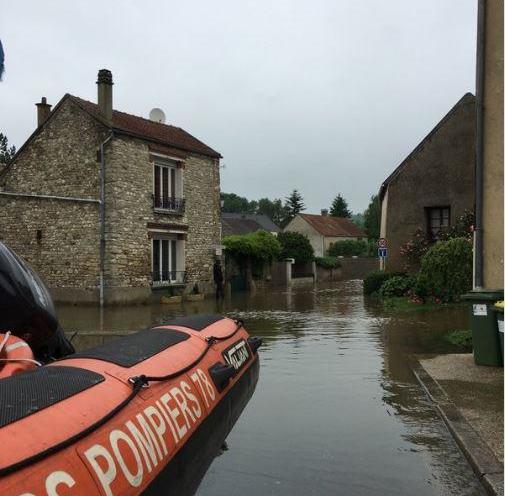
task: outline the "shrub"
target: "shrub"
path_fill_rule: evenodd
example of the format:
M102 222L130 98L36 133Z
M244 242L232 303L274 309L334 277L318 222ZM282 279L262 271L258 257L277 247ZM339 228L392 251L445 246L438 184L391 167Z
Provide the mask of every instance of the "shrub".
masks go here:
M379 295L384 298L397 297L405 296L409 291L411 291L415 281L415 278L403 275L398 275L390 278L385 281L382 285L379 291Z
M328 269L333 269L341 267L341 263L334 257L326 256L328 257L316 257L315 260L317 265L323 268Z
M314 251L307 236L296 232L282 232L278 234L277 239L281 246L280 259L293 258L297 264L303 264L312 261L314 258Z
M370 295L374 293L378 293L384 283L389 279L396 276L404 276L404 274L396 272L390 273L381 271L377 271L369 274L365 277L363 285L363 291L365 295Z
M346 240L333 243L330 247L328 251L328 255L335 257L340 256L357 256L367 254L368 249L368 245L367 241L363 240Z
M457 300L462 293L469 291L472 287L472 265L473 261L471 240L466 238L456 238L446 241L439 241L421 258L421 267L416 284L422 287L417 289L424 289L427 296L438 298L445 302Z
M422 229L418 228L414 233L411 240L400 247L400 252L405 260L405 270L417 269L419 267L421 258L426 254L432 244L430 240Z
M276 237L270 233L263 231L259 231L244 235L236 235L228 236L223 238L223 244L226 248L226 252L239 262L243 261L247 258L258 261L270 261L276 259L281 252L281 246Z

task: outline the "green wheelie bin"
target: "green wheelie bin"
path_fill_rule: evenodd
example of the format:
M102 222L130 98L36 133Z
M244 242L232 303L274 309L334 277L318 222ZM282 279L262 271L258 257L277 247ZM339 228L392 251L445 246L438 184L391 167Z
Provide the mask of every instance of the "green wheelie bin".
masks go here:
M463 300L470 302L470 324L472 332L472 338L474 354L474 360L477 365L494 366L503 366L502 352L501 353L496 314L493 310L495 302L503 299L503 290L492 291L484 290L475 290L463 296Z

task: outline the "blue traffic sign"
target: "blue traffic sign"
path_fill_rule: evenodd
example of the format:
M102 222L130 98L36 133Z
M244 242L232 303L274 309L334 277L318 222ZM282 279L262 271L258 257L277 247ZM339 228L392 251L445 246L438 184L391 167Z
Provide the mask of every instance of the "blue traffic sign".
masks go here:
M379 248L378 250L378 254L379 258L386 258L387 256L387 248Z

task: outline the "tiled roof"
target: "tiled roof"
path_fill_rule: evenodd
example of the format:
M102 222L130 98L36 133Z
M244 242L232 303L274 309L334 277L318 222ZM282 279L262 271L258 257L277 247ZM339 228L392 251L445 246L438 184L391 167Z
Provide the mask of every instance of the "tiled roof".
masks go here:
M323 236L332 237L366 237L366 234L348 218L318 215L306 214L298 214L304 219L318 232Z
M112 123L112 127L116 130L124 132L135 136L180 149L213 157L220 158L220 154L199 140L182 129L174 126L155 122L141 117L115 110L113 110ZM69 94L70 98L91 115L97 119L103 122L103 117L100 112L97 104L91 102Z
M242 235L252 233L264 229L259 223L255 221L250 219L234 218L228 218L222 217L222 236L238 235Z
M262 214L254 214L232 213L226 213L222 212L222 219L237 219L250 220L260 225L260 229L270 232L280 232L280 228L266 215Z

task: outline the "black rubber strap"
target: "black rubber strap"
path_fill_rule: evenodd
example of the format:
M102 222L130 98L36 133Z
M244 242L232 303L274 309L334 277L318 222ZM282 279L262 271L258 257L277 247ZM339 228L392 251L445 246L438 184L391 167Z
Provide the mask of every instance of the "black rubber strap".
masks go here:
M129 396L103 417L88 427L69 438L32 456L0 469L0 477L6 476L35 463L68 447L100 428L127 406L148 383L152 381L166 381L177 377L185 373L198 364L204 357L215 342L226 340L234 336L244 324L241 320L236 320L236 329L229 335L222 337L210 337L206 338L207 346L197 359L187 366L171 374L163 376L154 377L142 375L130 378L129 380L133 388Z

